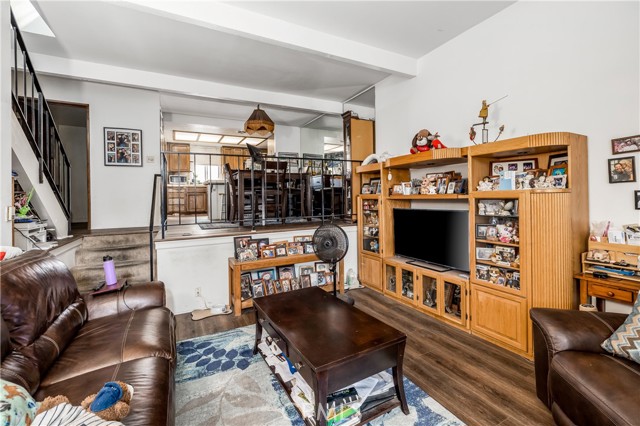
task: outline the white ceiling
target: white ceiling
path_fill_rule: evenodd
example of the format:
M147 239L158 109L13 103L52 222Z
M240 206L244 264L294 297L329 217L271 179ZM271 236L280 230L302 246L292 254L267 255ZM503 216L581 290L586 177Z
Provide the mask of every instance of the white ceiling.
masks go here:
M23 34L35 66L41 72L55 74L60 63L70 63L65 69L73 70L73 78L110 82L107 74L98 78L85 70L106 65L123 68L133 75L140 72L151 72L206 86L215 83L233 86L238 96L230 96L214 89L197 97L177 87L155 87L150 82L148 89L160 92L162 111L205 117L217 117L245 120L259 100L276 124L300 126L330 109L333 123L341 123L338 104L393 74L411 78L417 68L417 59L510 5L514 1L263 1L254 2L172 1L139 1L33 1L34 5L54 33L56 38L27 33ZM353 102L374 107L374 95L372 91ZM128 85L125 73L114 77L113 84ZM313 123L329 126L322 119Z

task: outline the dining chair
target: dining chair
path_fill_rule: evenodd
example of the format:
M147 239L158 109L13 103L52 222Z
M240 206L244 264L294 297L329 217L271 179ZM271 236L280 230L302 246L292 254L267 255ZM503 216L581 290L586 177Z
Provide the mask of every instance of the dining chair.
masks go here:
M262 190L264 195L257 198L261 200L261 207L265 212L265 217L273 217L281 219L282 223L285 223L286 217L287 197L285 185L288 163L284 161L264 161L262 169Z
M233 172L229 163L225 163L223 168L228 196L227 199L230 207L227 210L227 219L232 222L238 219L243 220L246 214L251 214L252 208L252 200L254 204L253 209L254 215L258 215L259 211L257 207L257 202L259 198L258 190L256 196L254 197L250 187L245 189L242 199L243 201L241 211L239 205L237 184L233 178ZM242 213L243 217L239 218L240 210Z

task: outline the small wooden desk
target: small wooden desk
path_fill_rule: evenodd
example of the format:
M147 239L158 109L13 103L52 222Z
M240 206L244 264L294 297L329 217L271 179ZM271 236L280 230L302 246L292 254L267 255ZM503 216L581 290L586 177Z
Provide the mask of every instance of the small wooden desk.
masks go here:
M406 335L400 331L315 287L295 291L258 298L255 302L256 322L256 336L254 355L257 351L263 329L268 333L314 391L316 412L316 426L326 426L325 412L317 407L326 407L328 394L391 367L396 394L392 399L363 412L360 424L364 424L400 405L404 414L408 415L409 411L404 391L402 374Z
M304 254L302 255L295 255L241 262L233 257L228 258L229 298L229 303L233 306L234 316L240 316L242 309L253 307L253 299L241 301L241 274L244 272L281 266L310 262L316 262L321 260L314 254ZM338 263L336 274L336 284L338 292L344 293L344 262L343 260ZM327 285L320 287L327 291L333 291L333 285Z
M604 300L612 300L617 302L633 304L637 297L640 290L640 282L617 277L601 278L596 278L591 274L585 273L575 274L575 278L579 281L580 295L580 304L589 303L587 299L591 296L596 297L596 306L599 311L604 311Z

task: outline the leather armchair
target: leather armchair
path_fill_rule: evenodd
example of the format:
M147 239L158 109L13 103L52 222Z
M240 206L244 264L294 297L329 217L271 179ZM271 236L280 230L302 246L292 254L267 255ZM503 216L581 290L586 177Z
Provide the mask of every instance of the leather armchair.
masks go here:
M538 398L550 408L555 422L559 425L587 425L591 426L608 425L638 425L640 420L640 400L637 393L640 388L640 366L632 361L610 355L599 346L626 320L627 314L537 308L529 311L533 324L533 334L536 390Z

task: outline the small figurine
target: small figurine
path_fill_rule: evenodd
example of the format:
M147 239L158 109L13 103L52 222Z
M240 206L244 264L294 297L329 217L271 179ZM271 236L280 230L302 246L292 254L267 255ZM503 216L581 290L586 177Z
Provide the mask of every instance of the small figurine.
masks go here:
M412 141L412 148L410 149L410 153L415 154L419 152L425 152L431 149L442 149L447 147L438 139L439 137L438 133L433 134L426 129L422 129L415 135Z
M377 240L372 240L370 243L370 247L373 252L377 253L379 249L379 244Z

